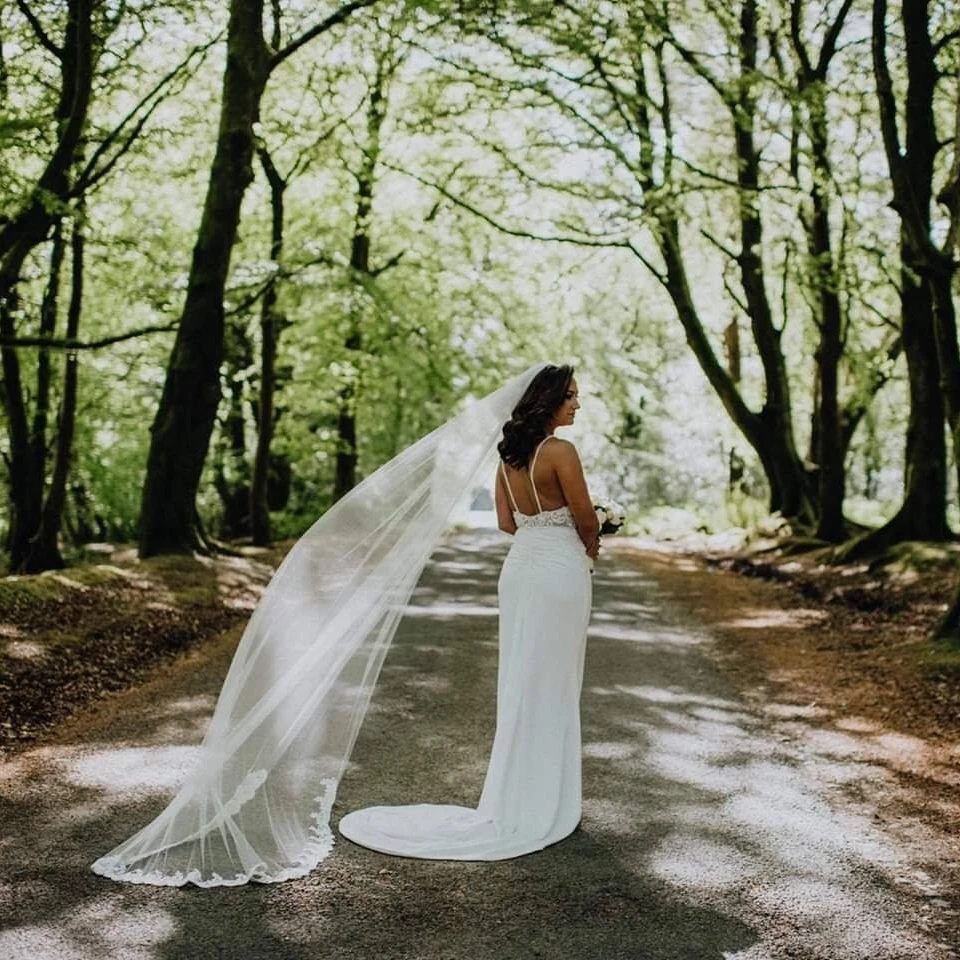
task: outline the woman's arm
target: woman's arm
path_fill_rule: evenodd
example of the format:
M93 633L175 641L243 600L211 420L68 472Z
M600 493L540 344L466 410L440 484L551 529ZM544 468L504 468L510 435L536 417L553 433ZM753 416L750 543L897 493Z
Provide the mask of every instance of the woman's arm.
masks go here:
M517 528L508 499L508 495L504 485L502 470L498 467L496 474L495 493L495 503L499 529L511 535L515 533Z
M589 555L595 558L599 539L600 525L587 487L578 453L574 445L566 440L557 437L550 447L559 483L572 514L580 537Z

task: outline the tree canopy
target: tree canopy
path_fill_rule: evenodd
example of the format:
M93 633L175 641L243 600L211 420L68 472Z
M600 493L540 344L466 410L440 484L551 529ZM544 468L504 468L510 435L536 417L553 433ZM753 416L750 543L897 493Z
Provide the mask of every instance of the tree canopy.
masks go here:
M91 539L137 539L143 555L297 534L363 476L448 416L457 404L539 359L575 363L586 398L576 437L597 490L617 496L637 523L680 510L691 523L715 529L778 511L796 530L860 556L902 540L952 538L960 467L960 366L955 315L957 238L960 233L960 13L950 1L663 0L460 3L363 0L318 5L301 1L0 0L0 441L7 495L0 504L6 566L15 571L62 565L75 545Z

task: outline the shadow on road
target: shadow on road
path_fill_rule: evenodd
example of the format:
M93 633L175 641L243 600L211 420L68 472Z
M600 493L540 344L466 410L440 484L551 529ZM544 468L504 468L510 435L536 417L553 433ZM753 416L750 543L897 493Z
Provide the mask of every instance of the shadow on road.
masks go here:
M842 960L855 958L935 960L949 956L917 931L906 905L891 894L885 871L897 868L896 855L859 815L830 810L808 787L803 766L728 689L709 658L709 641L666 609L655 584L624 556L612 555L598 565L582 705L584 745L584 820L572 837L539 854L497 863L442 863L385 857L340 840L330 858L306 878L274 886L198 890L116 884L89 873L89 863L158 813L192 761L238 635L188 656L156 680L110 701L66 731L60 744L38 748L0 768L3 826L0 841L0 955L12 958L188 960L195 958L298 960L309 958L624 960ZM433 556L400 626L335 806L335 820L349 809L381 802L477 802L493 734L496 680L496 582L507 543L496 534L474 532L453 537Z

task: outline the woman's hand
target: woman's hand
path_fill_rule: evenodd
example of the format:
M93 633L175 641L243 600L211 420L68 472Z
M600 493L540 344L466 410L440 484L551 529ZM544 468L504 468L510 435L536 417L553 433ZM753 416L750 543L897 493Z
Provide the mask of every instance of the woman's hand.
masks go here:
M600 535L597 535L586 549L587 555L592 559L596 560L600 549Z

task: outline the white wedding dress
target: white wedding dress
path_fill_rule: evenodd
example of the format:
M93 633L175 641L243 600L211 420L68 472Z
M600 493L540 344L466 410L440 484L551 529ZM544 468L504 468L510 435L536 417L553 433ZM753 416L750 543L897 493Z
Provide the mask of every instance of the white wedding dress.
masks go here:
M544 512L532 476L543 440L536 450L529 471L537 514L522 514L501 464L518 528L499 576L499 661L496 734L478 808L430 804L370 807L349 813L339 822L340 833L357 844L385 853L418 858L456 860L500 860L534 852L562 839L575 829L581 817L581 746L579 705L586 637L592 602L592 563L576 530L572 514L567 505Z

